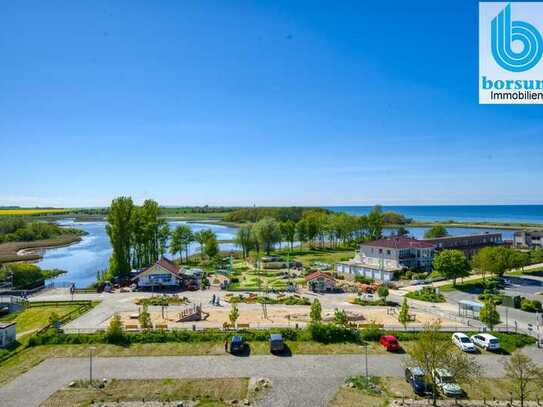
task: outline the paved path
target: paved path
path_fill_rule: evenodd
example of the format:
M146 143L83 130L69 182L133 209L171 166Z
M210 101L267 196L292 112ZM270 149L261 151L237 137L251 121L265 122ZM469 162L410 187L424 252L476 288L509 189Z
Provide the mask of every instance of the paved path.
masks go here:
M271 379L273 383L272 391L259 404L263 406L279 407L284 406L324 406L333 396L345 377L364 373L364 357L360 355L295 355L291 357L279 357L271 355L262 355L246 357L227 356L133 357L105 358L95 358L93 364L94 377L101 378L141 379L148 378L209 378L232 377L266 377ZM57 390L65 386L72 380L89 378L89 360L85 358L51 358L0 388L0 406L5 407L23 407L37 406ZM373 375L402 377L403 372L401 355L387 355L368 355L369 374ZM477 356L482 365L485 376L494 377L502 376L504 356L491 355ZM532 348L526 350L533 359L543 365L543 350Z

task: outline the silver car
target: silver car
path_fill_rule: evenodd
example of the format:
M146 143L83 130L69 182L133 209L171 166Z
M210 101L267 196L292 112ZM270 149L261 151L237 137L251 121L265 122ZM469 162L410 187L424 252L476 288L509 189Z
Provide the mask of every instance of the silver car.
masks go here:
M450 397L461 397L464 393L461 387L455 382L451 373L445 369L436 369L431 373L433 373L433 377L438 390L444 395Z

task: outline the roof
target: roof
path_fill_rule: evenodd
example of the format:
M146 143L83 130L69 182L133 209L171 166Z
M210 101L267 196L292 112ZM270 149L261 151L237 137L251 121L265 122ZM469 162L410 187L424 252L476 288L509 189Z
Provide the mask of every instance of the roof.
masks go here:
M476 239L476 238L495 237L502 237L502 233L497 232L493 233L486 232L484 233L479 233L459 235L445 236L441 237L429 238L422 239L422 241L428 241L426 242L435 241L446 241L451 240L471 238Z
M335 278L333 277L329 274L321 271L318 271L305 276L305 282L320 278L324 278L335 282Z
M164 257L161 257L156 264L157 264L169 271L177 275L180 271L180 269L176 264Z
M16 322L0 322L0 329L2 329L12 326L16 324Z
M435 245L432 243L420 240L413 238L402 236L394 236L396 237L385 238L377 240L362 243L361 246L381 247L397 249L405 249L414 248L418 249L429 248L434 248Z
M182 276L181 269L174 263L168 259L164 257L162 257L155 263L146 268L131 279L136 280L157 265L175 275L175 276L180 278Z
M391 266L387 264L383 264L383 266L370 264L359 261L360 260L350 259L352 260L342 261L335 264L349 265L347 266L349 266L369 269L393 273L393 272L402 270L402 267L391 267Z

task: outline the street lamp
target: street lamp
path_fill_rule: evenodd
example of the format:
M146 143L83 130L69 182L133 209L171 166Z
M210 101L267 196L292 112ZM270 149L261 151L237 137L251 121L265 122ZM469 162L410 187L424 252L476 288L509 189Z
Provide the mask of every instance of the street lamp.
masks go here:
M92 363L93 351L97 350L96 349L95 347L90 347L89 350L89 379L91 387L92 385L92 380L93 382L92 375Z
M368 346L367 342L364 342L365 354L365 371L366 381L368 378Z

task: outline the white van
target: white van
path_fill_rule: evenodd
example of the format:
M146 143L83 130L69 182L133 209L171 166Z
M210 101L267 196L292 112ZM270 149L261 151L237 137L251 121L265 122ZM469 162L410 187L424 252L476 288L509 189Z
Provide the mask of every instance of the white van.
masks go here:
M471 336L472 342L483 349L495 351L500 349L500 344L498 339L492 335L485 333L478 334Z

